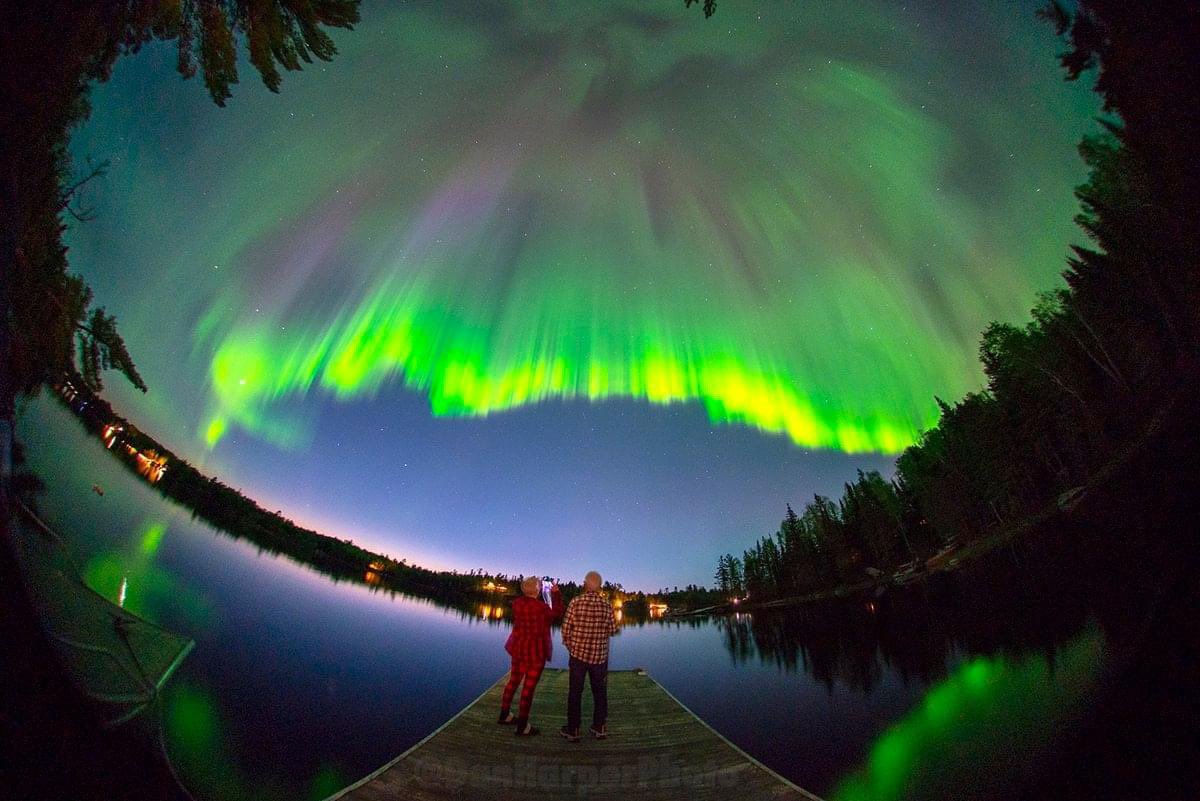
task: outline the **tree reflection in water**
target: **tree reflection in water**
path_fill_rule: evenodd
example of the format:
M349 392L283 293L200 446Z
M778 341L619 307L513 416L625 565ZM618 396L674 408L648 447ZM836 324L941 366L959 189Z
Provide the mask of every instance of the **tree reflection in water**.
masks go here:
M763 661L786 671L803 671L828 688L871 694L889 674L929 689L908 713L880 734L857 768L843 777L829 796L835 799L965 798L1020 798L1022 789L1057 787L1073 799L1112 779L1103 766L1150 759L1141 751L1171 750L1170 741L1129 734L1159 718L1163 686L1188 671L1176 637L1155 636L1188 598L1177 593L1178 581L1187 579L1173 553L1174 529L1145 520L1118 530L1095 519L1049 532L1041 532L952 573L935 575L925 582L822 603L740 613L716 619L733 662Z
M1015 657L1039 652L1053 664L1058 648L1095 618L1106 629L1121 623L1111 608L1111 581L1093 568L1064 560L1052 543L1018 549L1010 549L955 572L935 575L925 582L877 591L850 598L805 604L783 609L743 612L718 618L725 646L736 663L756 659L774 664L787 671L802 670L831 689L837 684L868 694L890 667L907 683L929 684L947 678L951 669L968 657L1005 655Z

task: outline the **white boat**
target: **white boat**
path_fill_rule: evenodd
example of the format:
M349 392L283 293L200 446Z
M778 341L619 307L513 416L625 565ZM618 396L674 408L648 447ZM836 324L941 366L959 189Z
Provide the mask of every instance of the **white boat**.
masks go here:
M9 527L9 544L19 566L28 596L48 641L73 684L99 707L105 726L114 727L132 719L155 704L164 685L194 646L194 641L134 615L88 587L80 577L61 538L26 507L18 502L18 514Z

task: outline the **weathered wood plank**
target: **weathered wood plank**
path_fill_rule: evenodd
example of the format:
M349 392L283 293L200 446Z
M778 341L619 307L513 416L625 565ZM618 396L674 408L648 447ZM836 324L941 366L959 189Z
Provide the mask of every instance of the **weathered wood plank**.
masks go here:
M543 733L533 738L514 738L512 727L495 724L504 677L429 736L369 776L329 798L347 801L418 801L453 798L527 799L532 792L551 798L571 795L618 801L685 799L689 801L727 800L732 790L743 801L758 799L820 800L762 765L708 726L650 677L641 671L614 671L609 674L609 739L567 743L556 731L565 719L567 671L549 668L540 681L531 716ZM591 715L590 690L585 690L582 711L585 731Z

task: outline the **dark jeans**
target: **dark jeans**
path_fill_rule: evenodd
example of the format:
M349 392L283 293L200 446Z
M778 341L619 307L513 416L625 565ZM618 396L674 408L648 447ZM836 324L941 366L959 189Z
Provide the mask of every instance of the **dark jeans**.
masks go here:
M567 727L572 730L576 730L580 727L581 717L581 704L585 672L589 679L594 705L592 725L597 728L606 724L607 714L607 678L608 666L607 661L597 664L590 664L571 657L569 663L568 719Z

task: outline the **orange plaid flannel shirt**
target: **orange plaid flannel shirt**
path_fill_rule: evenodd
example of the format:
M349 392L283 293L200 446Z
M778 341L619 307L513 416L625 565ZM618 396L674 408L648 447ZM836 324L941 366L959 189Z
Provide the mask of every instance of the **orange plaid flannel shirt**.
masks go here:
M607 599L598 592L585 592L572 600L568 606L562 627L562 640L570 655L584 663L597 664L607 662L610 636L616 633L617 625L612 607Z

